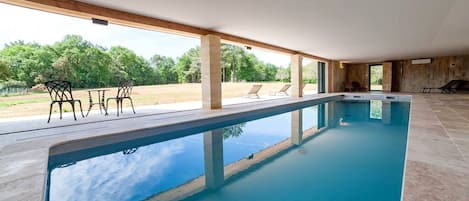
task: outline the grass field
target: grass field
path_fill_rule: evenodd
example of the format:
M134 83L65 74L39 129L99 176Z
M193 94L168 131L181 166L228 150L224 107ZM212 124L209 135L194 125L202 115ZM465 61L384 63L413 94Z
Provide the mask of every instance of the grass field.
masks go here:
M135 106L153 105L183 102L194 101L201 101L201 84L197 83L190 83L188 84L176 84L162 85L142 86L134 87L132 96ZM46 115L49 111L50 98L48 93L31 93L33 94L5 97L0 97L0 118L19 117L33 115ZM223 83L222 88L222 94L223 98L229 98L240 97L246 94L254 83ZM278 91L285 83L261 83L263 86L258 95L267 95L271 92ZM86 112L89 106L88 95L87 90L74 90L73 93L74 98L82 100L83 110ZM106 92L106 97L116 96L117 88L108 88L111 90ZM307 84L304 90L306 92L316 90L316 84ZM64 104L63 111L71 111L70 105ZM115 107L115 102L110 102L110 108ZM54 112L58 112L58 107L54 105ZM97 95L92 94L96 101ZM98 108L95 105L93 109Z

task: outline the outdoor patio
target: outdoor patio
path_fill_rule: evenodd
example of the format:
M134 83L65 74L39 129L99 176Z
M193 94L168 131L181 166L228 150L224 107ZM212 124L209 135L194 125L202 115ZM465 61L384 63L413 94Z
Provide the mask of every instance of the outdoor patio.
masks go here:
M98 110L96 105L87 117L82 118L78 109L76 113L77 119L78 120L74 121L72 112L63 113L63 119L59 119L59 114L57 113L52 115L50 123L47 123L48 114L40 115L36 115L20 117L16 117L5 119L0 119L0 135L7 134L13 134L28 131L42 130L43 129L86 124L97 122L102 122L125 119L149 116L154 115L171 113L185 111L200 109L202 105L201 101L191 101L189 102L185 102L166 104L162 104L147 106L141 106L135 107L136 114L133 114L132 109L129 107L124 108L124 111L118 117L116 114L116 109L112 108L108 110L109 115L106 116ZM223 100L223 104L224 106L255 102L259 102L271 100L288 98L288 96L282 95L262 95L258 98L249 98L245 97L229 98ZM316 94L313 91L309 91L304 94L309 95ZM86 116L86 109L84 113Z

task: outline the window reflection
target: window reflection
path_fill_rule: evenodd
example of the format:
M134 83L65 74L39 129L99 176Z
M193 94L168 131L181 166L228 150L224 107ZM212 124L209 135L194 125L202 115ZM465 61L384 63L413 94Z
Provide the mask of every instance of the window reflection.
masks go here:
M370 100L370 116L369 114L370 119L377 119L381 120L382 118L382 101L378 100Z

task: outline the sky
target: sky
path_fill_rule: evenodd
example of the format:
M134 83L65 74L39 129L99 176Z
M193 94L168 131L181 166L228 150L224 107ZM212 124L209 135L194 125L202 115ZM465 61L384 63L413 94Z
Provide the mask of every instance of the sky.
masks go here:
M80 35L86 40L107 48L118 45L126 47L147 59L151 57L155 54L171 57L175 59L191 48L200 45L200 40L196 38L134 28L111 24L107 26L92 24L90 20L66 16L34 10L6 4L0 3L0 19L2 19L0 26L0 49L4 48L4 45L14 41L21 40L28 42L35 42L41 44L52 44L63 39L65 35L70 34ZM290 61L290 57L286 55L253 48L250 52L257 56L262 61L276 65L285 67L289 65Z

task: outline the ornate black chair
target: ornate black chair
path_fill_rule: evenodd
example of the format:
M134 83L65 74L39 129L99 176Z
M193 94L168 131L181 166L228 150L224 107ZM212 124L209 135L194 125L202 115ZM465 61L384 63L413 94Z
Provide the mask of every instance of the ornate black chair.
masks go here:
M119 106L120 108L120 112L123 113L123 100L126 99L130 100L130 101L134 115L135 113L135 112L132 99L131 97L132 89L134 82L131 80L127 81L121 81L119 84L118 91L116 97L112 97L107 99L106 101L106 105L105 112L106 110L106 115L108 115L108 106L109 100L113 99L116 100L117 106L117 116L119 116Z
M82 105L80 100L76 99L74 99L72 94L71 83L68 81L57 80L53 80L51 81L47 81L45 84L50 95L51 99L50 109L49 116L47 123L49 123L51 118L52 108L55 103L59 104L60 115L60 119L62 119L62 104L65 103L70 103L72 107L74 118L76 121L77 119L75 113L75 102L78 102L79 104L82 117L84 117L82 109Z

